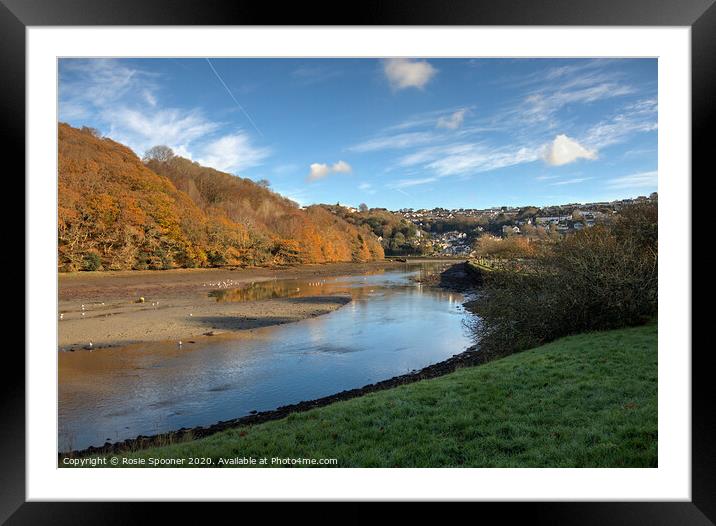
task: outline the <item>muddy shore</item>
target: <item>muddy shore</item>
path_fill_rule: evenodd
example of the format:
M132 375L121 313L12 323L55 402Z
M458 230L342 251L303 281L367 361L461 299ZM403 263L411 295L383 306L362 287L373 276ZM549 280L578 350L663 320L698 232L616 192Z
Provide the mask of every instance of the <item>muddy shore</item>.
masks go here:
M358 274L402 267L402 263L383 261L360 264L343 263L281 268L227 269L188 269L161 271L106 272L59 274L59 321L58 342L60 351L66 351L122 345L146 341L183 340L191 338L209 337L222 333L293 322L331 312L350 302L350 297L344 294L317 296L306 298L277 298L247 302L218 302L208 294L211 290L237 288L261 281L284 279L313 279L350 274Z

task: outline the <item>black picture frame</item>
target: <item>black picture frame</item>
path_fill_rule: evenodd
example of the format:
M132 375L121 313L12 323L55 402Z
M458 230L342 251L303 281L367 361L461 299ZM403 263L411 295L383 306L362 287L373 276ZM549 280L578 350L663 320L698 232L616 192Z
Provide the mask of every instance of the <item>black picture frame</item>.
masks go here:
M442 2L423 0L364 0L355 4L340 3L324 4L230 1L150 0L0 0L0 106L2 143L7 155L19 161L16 173L24 173L25 109L25 31L28 26L145 25L358 25L467 25L684 26L691 26L692 62L692 173L706 172L708 152L713 149L707 130L716 114L716 0L551 0L539 2L532 0L446 0ZM706 365L708 347L695 347L692 356L692 502L484 504L499 511L501 521L528 513L531 523L572 524L713 524L716 518L716 413L710 405L711 371ZM25 503L25 362L20 353L7 353L2 388L2 424L0 428L0 521L11 524L126 523L146 516L146 507L101 503ZM192 518L181 505L185 521ZM362 512L346 515L358 519Z

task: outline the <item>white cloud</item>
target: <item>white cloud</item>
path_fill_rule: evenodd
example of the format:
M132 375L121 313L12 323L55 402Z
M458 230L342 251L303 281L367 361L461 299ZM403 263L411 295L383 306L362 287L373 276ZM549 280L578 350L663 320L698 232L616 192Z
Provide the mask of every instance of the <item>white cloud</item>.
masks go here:
M155 145L162 144L175 148L183 144L186 150L188 144L218 130L219 124L208 121L198 110L184 111L176 109L155 109L149 112L118 105L111 107L100 112L101 119L109 124L107 135L117 141L127 145L140 155L149 148Z
M636 132L653 130L656 126L655 101L645 100L635 103L630 99L616 114L584 131L582 122L575 116L577 107L635 94L639 86L628 85L623 72L612 70L612 62L600 60L574 66L567 66L537 72L529 82L520 84L521 78L510 79L511 85L526 89L515 101L481 112L480 117L467 122L472 106L455 107L417 115L406 121L384 131L377 137L353 147L352 151L370 151L396 149L407 150L394 159L389 169L420 168L426 177L463 176L542 160L549 166L561 166L583 159L597 159L598 154L605 145L626 141ZM487 132L507 132L508 141ZM570 130L577 126L580 134L572 137Z
M464 145L455 149L444 157L429 164L440 176L444 176L474 172L484 172L515 165L532 162L540 158L538 149L525 147L513 148L491 148L478 145Z
M186 145L183 144L178 146L173 146L171 147L175 155L191 160L193 160L192 153L187 149Z
M553 128L561 125L560 110L571 105L580 104L588 104L603 100L631 95L637 91L634 87L622 82L622 73L606 70L604 66L608 66L609 61L592 61L576 65L565 66L535 73L524 78L514 78L509 81L512 88L522 85L538 85L526 94L520 103L502 112L500 122L507 127L536 125Z
M152 91L148 89L144 89L142 94L145 100L150 106L155 107L157 106L157 102L158 102L156 97Z
M438 71L431 64L426 61L422 61L403 58L393 58L391 59L386 59L383 63L384 72L394 90L399 90L412 87L422 89Z
M255 146L246 132L225 133L226 123L209 120L199 108L171 108L162 106L159 96L158 75L131 66L119 59L100 59L80 60L70 59L61 61L60 76L60 119L72 121L75 126L88 123L101 128L105 135L128 146L140 156L151 147L160 144L169 146L179 155L219 170L237 172L260 164L271 153L268 148Z
M373 188L372 184L366 182L362 182L364 183L359 184L358 189L362 191L371 195L375 194L376 190Z
M278 176L282 176L294 172L298 169L298 165L291 163L287 163L285 164L281 164L274 167L272 171Z
M549 165L558 166L571 163L581 158L593 160L597 158L597 152L586 148L574 140L563 134L556 136L553 142L545 148L544 159Z
M541 176L538 176L534 179L541 181L545 180L549 180L559 178L559 176L557 175L539 175Z
M610 179L606 183L612 188L624 189L633 188L656 188L658 184L658 171L650 171L648 172L642 172Z
M90 117L93 113L85 105L72 101L60 102L60 120L65 122L70 121L84 121Z
M438 119L437 124L438 128L452 129L453 130L459 128L462 124L464 120L465 115L467 111L466 109L461 109L448 116L443 116Z
M296 68L291 72L291 76L300 84L304 86L312 85L318 83L340 76L343 74L341 70L325 67L313 65L306 65Z
M478 143L460 143L443 146L427 148L403 157L398 161L398 165L404 167L423 165L425 169L432 170L438 177L483 172L514 165L531 162L539 159L541 152L540 148L524 147L493 147Z
M399 189L426 184L437 181L440 178L436 177L425 177L427 178L407 179L402 179L395 183L389 184L388 187L394 189Z
M347 173L351 172L352 168L351 167L347 162L340 160L331 167L331 170L336 173Z
M133 95L141 97L148 101L149 97L153 97L157 87L154 81L156 75L128 66L116 59L98 58L100 59L63 59L61 63L59 88L60 94L60 107L61 119L63 106L65 103L102 108L124 97Z
M361 152L366 152L390 149L399 149L411 147L422 144L428 143L436 139L432 134L425 132L408 132L378 137L353 146L349 148L350 151Z
M406 119L394 125L390 126L385 129L388 132L394 132L419 128L435 128L436 120L459 111L465 111L466 115L470 113L474 109L474 105L463 107L451 107L417 113L410 116Z
M550 184L553 186L559 186L575 184L581 183L588 180L593 179L590 177L582 177L580 178L574 178L556 182Z
M321 163L312 163L310 166L310 170L308 178L310 180L317 180L326 177L330 172L330 168L327 164Z
M259 165L270 153L267 148L256 147L252 144L249 136L244 131L224 136L205 145L196 159L200 164L224 171L238 172Z
M347 162L340 160L332 165L330 165L323 163L311 163L308 178L309 181L315 181L326 177L332 173L350 173L353 169Z
M586 135L585 140L596 148L602 148L625 141L634 133L657 131L657 99L645 99L629 105L611 119L602 121L591 128Z
M642 90L642 86L634 86L627 84L628 77L623 72L612 68L614 61L599 59L551 68L541 68L532 74L506 76L492 81L505 86L507 93L516 91L517 98L505 101L484 110L477 121L479 128L471 131L475 134L490 130L504 131L523 140L529 140L544 133L546 129L565 128L574 122L574 112L561 112L564 109L632 95ZM400 129L422 127L435 128L436 120L440 119L444 123L450 122L447 113L454 113L462 108L458 107L418 115L394 128ZM468 132L463 122L460 131ZM469 114L472 107L468 105L465 117ZM646 87L647 92L652 88Z

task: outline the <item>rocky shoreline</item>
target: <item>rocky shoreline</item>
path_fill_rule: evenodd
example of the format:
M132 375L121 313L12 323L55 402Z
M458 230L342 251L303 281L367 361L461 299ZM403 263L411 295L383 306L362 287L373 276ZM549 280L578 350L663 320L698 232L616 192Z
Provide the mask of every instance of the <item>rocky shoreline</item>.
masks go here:
M255 412L246 416L216 423L207 427L199 426L148 436L141 435L135 438L113 443L108 442L101 446L91 446L81 450L59 453L59 459L68 457L76 458L94 455L119 454L152 447L156 447L206 437L228 429L252 425L284 418L293 413L303 412L320 407L326 406L335 402L349 400L363 395L449 374L462 367L478 365L484 362L484 358L474 345L464 351L438 363L430 365L422 369L358 388L347 390L331 395L313 400L282 406L274 410ZM469 290L471 282L464 264L456 264L447 269L434 282L425 284L463 292Z

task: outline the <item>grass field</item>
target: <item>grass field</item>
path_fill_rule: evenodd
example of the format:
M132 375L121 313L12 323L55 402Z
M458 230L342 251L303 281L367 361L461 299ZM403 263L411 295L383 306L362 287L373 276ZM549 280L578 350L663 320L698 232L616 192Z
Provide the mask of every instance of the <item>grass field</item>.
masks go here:
M210 457L216 467L219 458L246 457L335 458L339 467L657 467L657 328L656 323L641 327L572 336L477 367L464 368L446 376L407 385L290 416L282 420L225 431L203 439L133 452L124 456L134 458L171 458Z

